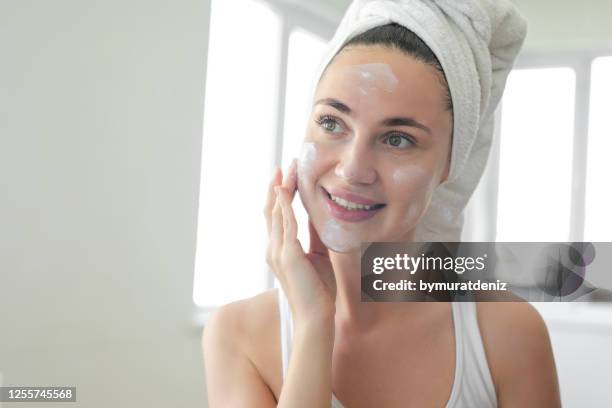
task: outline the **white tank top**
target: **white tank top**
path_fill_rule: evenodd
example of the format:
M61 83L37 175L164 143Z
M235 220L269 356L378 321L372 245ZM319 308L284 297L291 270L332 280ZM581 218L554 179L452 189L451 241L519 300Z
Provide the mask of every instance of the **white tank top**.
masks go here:
M495 389L486 358L477 319L475 302L452 302L452 312L454 327L456 351L456 358L454 379L450 397L445 408L495 408L497 404ZM292 345L293 323L290 306L282 288L278 288L278 294L280 321L283 374L283 381L286 377ZM332 408L344 408L340 402L332 392Z

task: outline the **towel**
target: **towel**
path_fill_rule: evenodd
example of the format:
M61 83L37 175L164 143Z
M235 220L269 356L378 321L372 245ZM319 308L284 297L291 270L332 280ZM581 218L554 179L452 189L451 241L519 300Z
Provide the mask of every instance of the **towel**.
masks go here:
M351 3L327 48L317 72L311 93L313 97L317 85L326 66L348 40L374 27L394 22L411 30L427 44L439 60L445 73L450 89L454 110L453 137L449 177L435 189L429 206L416 227L416 241L447 242L460 241L464 220L463 212L484 171L492 144L494 125L494 112L502 95L506 80L526 36L527 24L514 5L507 0L356 0Z

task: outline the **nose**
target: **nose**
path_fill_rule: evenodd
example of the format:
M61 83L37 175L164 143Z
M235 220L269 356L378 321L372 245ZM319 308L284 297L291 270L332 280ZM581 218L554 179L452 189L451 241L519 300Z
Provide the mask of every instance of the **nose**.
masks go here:
M335 168L335 174L350 184L373 184L376 180L376 172L373 166L373 159L371 156L370 148L365 140L359 140L359 137L356 137L347 144L345 149L341 155L338 163Z

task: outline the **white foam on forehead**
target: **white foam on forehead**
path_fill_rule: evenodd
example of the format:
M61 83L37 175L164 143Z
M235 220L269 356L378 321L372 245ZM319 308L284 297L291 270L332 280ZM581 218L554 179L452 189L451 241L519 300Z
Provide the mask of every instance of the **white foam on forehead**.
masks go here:
M364 86L371 89L379 89L388 92L393 92L396 88L399 82L393 71L389 65L384 63L370 63L366 64L353 65L342 68L342 76L348 81L354 81L357 86L358 83L362 94L367 94L367 91Z

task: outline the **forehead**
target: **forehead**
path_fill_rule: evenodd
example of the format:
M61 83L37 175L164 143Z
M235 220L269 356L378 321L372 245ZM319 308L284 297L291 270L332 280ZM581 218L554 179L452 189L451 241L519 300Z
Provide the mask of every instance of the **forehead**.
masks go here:
M337 55L327 68L317 87L316 98L334 97L340 99L345 99L347 104L360 105L374 105L380 110L386 108L396 110L400 107L424 114L444 110L444 103L445 91L440 79L440 73L433 67L399 50L377 46L350 46Z

